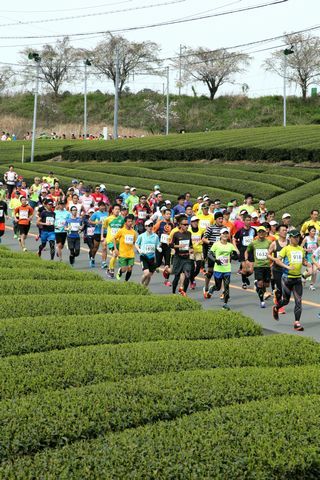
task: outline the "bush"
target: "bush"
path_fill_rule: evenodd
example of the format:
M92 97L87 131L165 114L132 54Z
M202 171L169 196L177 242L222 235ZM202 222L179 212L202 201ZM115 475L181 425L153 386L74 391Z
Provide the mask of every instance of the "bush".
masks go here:
M277 335L273 336L222 340L204 340L191 341L178 340L116 345L108 345L71 348L66 350L37 353L14 357L1 358L0 363L0 391L2 399L17 397L23 395L42 392L47 389L55 390L107 381L118 381L128 377L174 372L199 368L228 368L252 366L295 366L320 363L320 347L316 342L296 336Z
M261 335L262 328L250 319L237 312L224 312L184 311L178 312L153 313L150 319L150 313L140 313L110 314L83 316L58 316L6 319L0 321L0 355L3 356L60 349L76 346L109 343L113 344L178 339L194 340L201 339L228 338ZM124 285L117 285L120 291L122 286L126 288L134 284Z
M1 298L1 305L0 318L4 318L21 317L21 312L27 312L29 316L35 316L42 312L46 315L61 315L80 314L112 313L137 312L141 311L154 312L169 310L175 311L184 310L200 310L201 307L199 303L189 298L185 298L177 296L162 295L164 296L154 295L141 296L133 295L126 295L125 299L118 295L109 295L105 296L90 293L84 297L80 294L45 294L38 297L31 297L28 295L19 295L13 303L11 298Z
M23 279L18 282L15 280L1 280L1 293L4 295L25 295L26 293L29 295L48 295L49 292L68 294L79 293L88 294L88 286L87 282L82 283L82 281L74 281L74 279L64 279L64 273L60 274L61 280L39 280L32 283L28 280ZM103 281L98 281L92 280L90 284L90 294L115 295L145 295L149 294L149 290L141 285L134 283L115 283ZM83 297L83 302L86 302L87 297Z
M166 421L118 433L110 434L92 441L82 441L54 450L49 449L34 456L3 463L0 474L4 478L12 478L24 480L39 478L151 478L156 479L183 478L207 478L220 480L221 478L254 479L278 479L287 480L318 479L320 474L319 446L320 397L316 395L267 399L243 405L234 405L193 414L170 422Z
M65 269L62 273L60 269L54 267L58 264L51 261L52 268L48 268L49 262L42 265L42 263L31 268L25 267L14 267L10 268L0 267L0 276L1 280L5 280L22 279L31 281L34 280L61 280L62 276L64 280L72 279L76 281L79 280L87 282L98 281L103 282L103 278L97 274L89 272L84 273L68 269ZM0 317L1 315L1 309L0 311Z

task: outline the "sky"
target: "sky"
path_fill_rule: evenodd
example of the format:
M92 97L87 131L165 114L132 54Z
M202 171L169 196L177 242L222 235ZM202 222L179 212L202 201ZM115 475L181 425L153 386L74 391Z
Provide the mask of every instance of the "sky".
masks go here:
M26 36L67 35L78 33L89 33L81 37L71 37L71 42L75 47L91 48L103 39L103 34L92 33L118 30L169 21L175 19L185 19L203 15L211 15L258 5L271 3L276 0L111 0L91 0L91 4L86 0L56 0L50 3L37 0L17 0L11 4L7 2L2 7L0 13L0 37L17 37L15 38L0 38L0 62L16 64L21 60L20 51L27 47L31 49L40 48L45 43L54 43L56 38L38 38L34 39L18 38ZM212 49L230 47L316 26L320 11L319 0L288 0L288 1L258 9L241 12L171 25L127 31L121 34L131 41L144 41L148 40L158 43L161 49L160 56L165 58L177 55L180 45L196 48L200 46ZM273 50L286 47L282 39L267 43L230 51L244 52L250 54L252 58L250 66L246 72L236 76L234 85L226 84L217 94L240 94L244 83L249 85L248 95L252 97L270 95L281 95L283 91L283 78L265 72L261 65ZM162 93L165 80L159 77L145 77L137 75L128 83L131 90L135 92L147 87ZM95 76L88 77L88 90L93 91L99 89L104 92L113 92L113 87L109 80L98 80ZM170 69L170 93L177 93L178 72ZM68 86L64 89L81 92L84 84L80 79L73 87ZM300 95L299 89L294 85L288 85L287 90L288 95ZM204 85L193 83L198 94L208 94ZM192 95L191 84L183 86L182 93ZM312 34L320 35L320 28ZM256 50L271 48L261 53Z

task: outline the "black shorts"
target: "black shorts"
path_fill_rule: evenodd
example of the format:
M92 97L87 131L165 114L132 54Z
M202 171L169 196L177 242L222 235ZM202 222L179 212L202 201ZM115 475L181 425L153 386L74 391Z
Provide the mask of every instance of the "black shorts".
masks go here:
M141 255L140 258L141 263L142 267L142 270L148 270L153 273L156 269L157 267L155 259L155 257L151 258L149 258L145 255Z
M246 249L240 249L239 251L240 253L239 258L239 262L241 263L245 261L245 255ZM248 261L252 263L254 262L254 256L252 251L251 251L249 252L248 253Z
M177 255L173 256L172 268L172 272L174 275L178 275L184 272L184 273L188 273L190 276L192 269L192 261L188 258L181 257Z
M254 276L255 280L259 281L263 281L265 283L270 283L271 277L271 268L269 267L255 267L254 270Z
M98 243L102 242L101 241L101 235L99 234L95 234L93 235L94 241L96 241Z
M27 225L18 224L18 228L20 235L28 235L28 233L30 229L30 223Z
M66 241L67 236L67 232L56 232L56 243L58 244L62 244L63 247Z

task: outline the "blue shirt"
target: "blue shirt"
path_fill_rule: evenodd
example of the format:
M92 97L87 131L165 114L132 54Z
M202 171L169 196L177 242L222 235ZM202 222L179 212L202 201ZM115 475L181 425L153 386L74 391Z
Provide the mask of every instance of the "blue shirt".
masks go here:
M73 218L75 217L70 216L70 217L66 219L66 228L68 228L68 237L73 238L78 238L80 237L79 233L81 228L82 223L82 219L79 217Z
M130 193L122 192L124 193L122 193L119 195L122 199L122 205L126 205L125 204L126 199L130 196Z
M173 212L175 216L180 214L185 213L185 207L182 205L178 204L173 208Z
M144 232L144 233L139 235L136 244L140 249L141 251L141 255L145 255L149 258L151 259L155 257L155 253L157 248L160 244L159 236L155 233L148 234L148 232Z
M104 218L108 217L108 212L104 212L98 211L94 213L93 213L89 220L92 222L98 221L100 223L96 224L94 234L101 234L102 225Z
M55 232L60 233L65 231L66 220L70 217L70 212L64 209L65 210L56 210L55 213Z

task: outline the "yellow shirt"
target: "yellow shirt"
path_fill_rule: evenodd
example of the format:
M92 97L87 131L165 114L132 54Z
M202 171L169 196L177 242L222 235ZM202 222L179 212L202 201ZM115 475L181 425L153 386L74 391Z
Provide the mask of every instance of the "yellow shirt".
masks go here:
M300 230L301 235L306 235L309 226L314 226L319 234L320 230L320 221L317 221L309 220L305 222L304 222L301 228L301 232Z
M248 214L252 214L257 209L253 206L255 205L250 205L244 204L238 207L239 214L242 210L246 210Z
M278 255L284 262L290 266L294 266L294 269L290 270L289 269L287 274L288 278L297 278L301 277L301 270L303 265L303 261L305 257L305 250L300 246L296 246L288 245L281 249Z
M209 213L206 215L202 213L197 214L197 218L199 218L199 228L204 230L209 226L214 224L214 219L213 215Z
M116 234L114 238L117 242L117 244L119 240L119 256L123 258L135 258L134 245L138 236L137 232L133 229L127 229L126 227L122 227Z
M193 231L191 227L189 227L188 230L191 234L192 242L194 253L202 253L203 249L203 245L198 243L201 239L205 231L205 229L197 228L199 229L195 232Z

